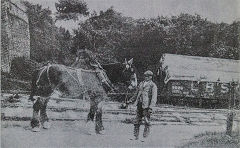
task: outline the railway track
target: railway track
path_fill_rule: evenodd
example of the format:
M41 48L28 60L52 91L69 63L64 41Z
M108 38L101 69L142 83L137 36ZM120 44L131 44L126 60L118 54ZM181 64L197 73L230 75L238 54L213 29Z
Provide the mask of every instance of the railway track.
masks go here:
M226 120L227 116L228 110L224 109L216 109L218 110L210 109L203 109L184 107L180 107L168 105L160 105L153 109L152 120L153 124L178 124L199 125L203 124L214 125L224 124ZM47 110L50 120L57 121L73 121L86 120L86 117L89 110L89 102L85 100L71 99L66 98L62 99L52 98L54 99L50 99ZM17 102L11 103L7 101L8 96L4 95L1 102L2 114L2 120L20 121L26 121L31 120L32 112L32 102L29 102L27 97L23 95ZM103 119L104 121L119 122L131 123L135 116L135 112L136 108L130 105L128 109L119 109L120 103L116 102L105 102ZM235 110L236 116L235 121L238 122L240 121L239 110Z

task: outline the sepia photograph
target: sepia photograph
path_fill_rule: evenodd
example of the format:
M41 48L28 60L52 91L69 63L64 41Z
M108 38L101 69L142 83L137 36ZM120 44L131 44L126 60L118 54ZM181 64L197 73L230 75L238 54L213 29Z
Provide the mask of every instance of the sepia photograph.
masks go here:
M105 147L114 148L147 148L240 148L240 20L240 0L1 0L1 110L1 148L85 148L92 147L101 148Z

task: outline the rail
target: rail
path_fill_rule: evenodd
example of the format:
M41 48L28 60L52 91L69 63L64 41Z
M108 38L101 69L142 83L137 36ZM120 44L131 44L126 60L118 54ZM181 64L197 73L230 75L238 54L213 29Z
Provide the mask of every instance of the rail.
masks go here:
M8 78L4 78L4 80L15 82L27 84L31 84L31 82L27 81L20 80L16 79Z
M130 95L135 93L108 93L108 95Z

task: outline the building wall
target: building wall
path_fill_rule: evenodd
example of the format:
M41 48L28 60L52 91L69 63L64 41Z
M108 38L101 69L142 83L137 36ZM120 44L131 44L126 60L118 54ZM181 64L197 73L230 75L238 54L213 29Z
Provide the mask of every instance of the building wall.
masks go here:
M1 27L2 31L1 36L2 40L1 45L2 49L1 58L1 70L5 72L9 72L10 71L11 61L16 57L23 57L30 58L30 43L29 24L27 15L23 9L25 7L19 3L12 3L11 1L7 0L3 0L1 8L2 8L1 12L2 22Z

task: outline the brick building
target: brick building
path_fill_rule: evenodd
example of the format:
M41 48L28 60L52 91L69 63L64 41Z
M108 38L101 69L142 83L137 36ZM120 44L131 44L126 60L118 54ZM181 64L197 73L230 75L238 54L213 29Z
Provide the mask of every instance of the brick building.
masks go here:
M25 9L24 5L19 2L13 2L9 0L2 0L1 3L1 21L2 19L1 28L1 70L4 72L10 72L11 62L15 57L23 57L30 58L30 39L29 26L28 17L25 11Z

